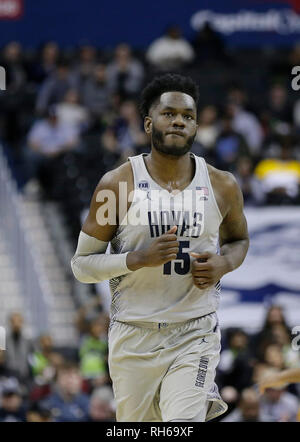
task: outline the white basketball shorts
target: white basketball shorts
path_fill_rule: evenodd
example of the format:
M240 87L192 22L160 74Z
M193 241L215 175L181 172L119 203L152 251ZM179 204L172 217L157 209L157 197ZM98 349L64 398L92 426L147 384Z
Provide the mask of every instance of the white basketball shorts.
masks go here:
M196 416L199 421L208 421L227 411L227 406L221 398L214 380L220 352L220 332L216 313L212 313L205 316L183 323L127 323L115 321L109 331L109 366L117 407L117 421L134 422L156 422L192 419Z

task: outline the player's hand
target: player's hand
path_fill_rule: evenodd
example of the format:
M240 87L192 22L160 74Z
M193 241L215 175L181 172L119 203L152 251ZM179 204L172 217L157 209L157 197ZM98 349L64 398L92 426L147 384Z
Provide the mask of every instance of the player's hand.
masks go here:
M164 264L170 261L175 259L179 251L179 243L176 234L177 226L174 226L164 234L157 238L152 243L147 249L128 253L127 258L127 267L131 270L136 270L143 267L156 267Z
M210 286L215 285L221 278L224 274L228 273L229 269L227 261L225 257L219 255L208 252L198 253L191 252L190 255L195 258L192 263L192 269L191 271L193 279L194 285L200 289L206 289Z

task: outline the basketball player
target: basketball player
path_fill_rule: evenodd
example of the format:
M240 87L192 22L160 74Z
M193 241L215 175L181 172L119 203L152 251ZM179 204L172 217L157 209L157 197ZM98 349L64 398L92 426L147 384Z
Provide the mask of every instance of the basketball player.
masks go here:
M227 407L219 395L214 379L220 351L220 334L216 312L219 301L221 276L241 266L248 249L248 232L243 210L242 194L233 176L206 164L205 160L190 153L197 129L197 112L198 90L194 82L189 78L173 74L166 74L155 79L143 90L141 104L145 131L150 136L152 149L150 154L143 154L132 157L126 163L104 175L100 181L92 198L89 213L80 233L77 249L72 261L73 274L80 282L93 283L109 279L112 294L111 321L109 333L109 366L117 407L117 421L207 421L225 412ZM189 220L177 201L190 190L200 204ZM103 225L101 213L109 213L114 203L111 194L115 195L117 209L116 220ZM138 224L129 222L140 210L145 222ZM124 213L120 214L125 197L127 223L123 223ZM127 189L125 195L118 183L125 183ZM158 191L161 205L157 204L156 196ZM169 204L175 209L163 210ZM110 242L110 253L105 253Z

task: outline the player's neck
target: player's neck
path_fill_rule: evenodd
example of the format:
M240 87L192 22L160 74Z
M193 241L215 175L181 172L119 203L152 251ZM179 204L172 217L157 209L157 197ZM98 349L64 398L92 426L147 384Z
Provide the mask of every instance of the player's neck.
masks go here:
M191 181L194 175L195 169L193 160L192 160L189 152L182 156L176 157L165 154L152 149L151 153L145 159L146 165L151 175L155 178L166 184L167 187L177 188L181 187L181 185Z

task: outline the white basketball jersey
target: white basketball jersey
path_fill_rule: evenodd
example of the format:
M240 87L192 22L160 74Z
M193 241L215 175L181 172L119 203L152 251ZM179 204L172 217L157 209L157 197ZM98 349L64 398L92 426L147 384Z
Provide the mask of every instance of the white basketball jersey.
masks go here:
M146 249L158 237L177 224L177 235L179 243L179 252L176 259L158 267L145 267L127 274L110 280L110 286L112 295L111 312L111 319L126 322L166 322L171 323L187 321L207 314L216 311L219 301L220 283L207 289L201 290L193 284L191 269L192 258L188 252L209 252L218 253L218 241L219 227L222 221L222 216L216 203L205 160L191 153L195 161L195 175L190 185L175 197L156 183L151 177L147 170L144 160L145 153L129 158L133 172L134 180L134 193L131 206L126 216L121 222L115 236L111 242L111 253L121 253Z

